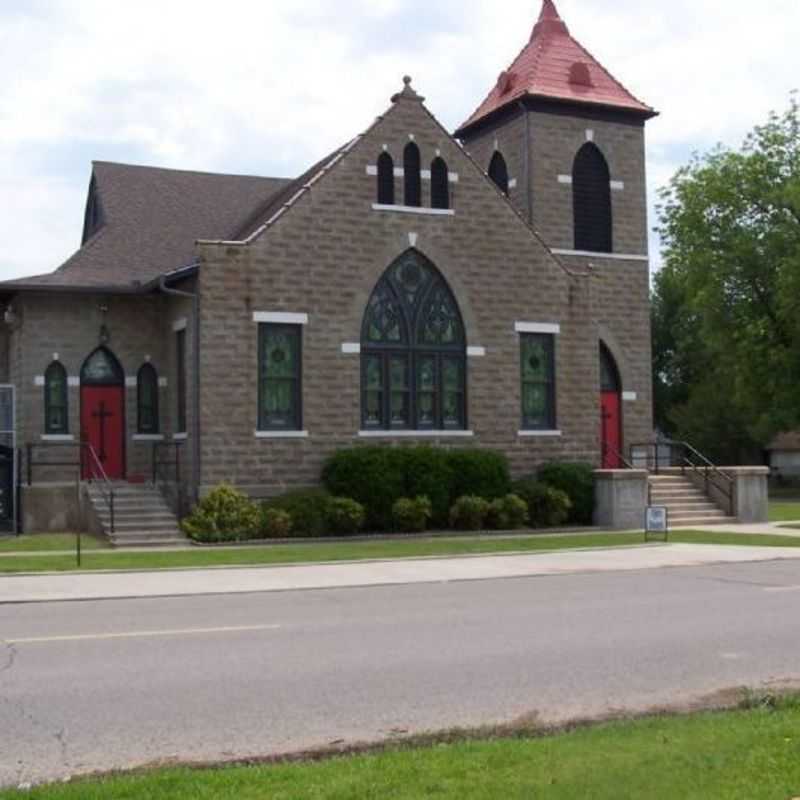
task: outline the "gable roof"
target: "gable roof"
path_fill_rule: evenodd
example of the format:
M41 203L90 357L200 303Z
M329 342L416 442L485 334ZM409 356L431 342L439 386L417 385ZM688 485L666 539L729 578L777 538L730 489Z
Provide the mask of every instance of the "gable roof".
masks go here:
M133 289L156 279L163 274L188 265L193 260L195 241L200 238L228 238L238 230L254 209L291 182L286 179L207 173L138 166L106 162L94 162L92 180L103 209L103 223L81 248L53 273L0 283L1 288L68 288L115 287Z
M649 119L658 113L639 100L618 81L578 42L571 36L566 24L560 17L553 0L543 0L542 10L528 42L508 69L501 73L497 82L483 102L467 121L460 126L456 133L457 137L486 117L524 97L533 97L624 110Z

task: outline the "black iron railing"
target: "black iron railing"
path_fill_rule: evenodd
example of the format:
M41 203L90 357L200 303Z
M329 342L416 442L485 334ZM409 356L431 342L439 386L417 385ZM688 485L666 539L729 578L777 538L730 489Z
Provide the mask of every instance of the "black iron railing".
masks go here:
M181 458L180 449L184 443L180 441L154 443L152 453L152 480L153 486L159 489L162 494L168 494L168 485L174 482L176 494L177 511L179 518L184 511L183 494L181 483ZM170 450L175 451L170 455Z
M679 468L682 475L689 473L702 479L706 495L710 495L712 487L725 498L731 516L735 516L734 510L735 494L735 481L733 477L717 466L687 442L663 439L652 442L640 443L630 445L631 461L635 464L644 458L646 469L655 474L659 474L662 470Z

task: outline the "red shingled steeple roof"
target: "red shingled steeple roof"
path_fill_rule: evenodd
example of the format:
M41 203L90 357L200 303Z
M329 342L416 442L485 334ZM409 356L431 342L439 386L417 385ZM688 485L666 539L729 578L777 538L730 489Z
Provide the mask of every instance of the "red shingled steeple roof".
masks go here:
M482 104L458 130L457 135L499 109L526 96L619 109L637 114L647 118L655 116L657 112L636 98L618 81L579 43L571 36L566 24L560 17L553 0L544 0L541 12L529 41L508 70L502 72L496 84Z

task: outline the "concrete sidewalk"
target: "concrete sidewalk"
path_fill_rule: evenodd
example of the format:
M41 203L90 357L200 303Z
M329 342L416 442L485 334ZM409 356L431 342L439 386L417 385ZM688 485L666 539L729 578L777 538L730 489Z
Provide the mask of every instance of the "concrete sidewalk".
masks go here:
M416 558L382 561L331 563L307 565L121 572L63 573L41 575L13 575L0 577L0 604L14 603L247 593L514 578L580 573L608 572L792 559L800 562L800 548L756 547L680 544L654 544L617 548L483 556Z

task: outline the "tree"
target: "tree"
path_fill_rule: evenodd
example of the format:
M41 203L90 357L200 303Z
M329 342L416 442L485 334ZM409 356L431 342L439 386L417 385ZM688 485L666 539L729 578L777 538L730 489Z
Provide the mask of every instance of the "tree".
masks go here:
M683 437L722 460L741 459L763 447L776 432L800 427L800 118L794 97L784 115L771 114L767 122L749 134L739 152L719 146L707 155L697 156L676 174L661 194L659 231L664 244L665 265L654 281L653 332L657 423L674 435Z

